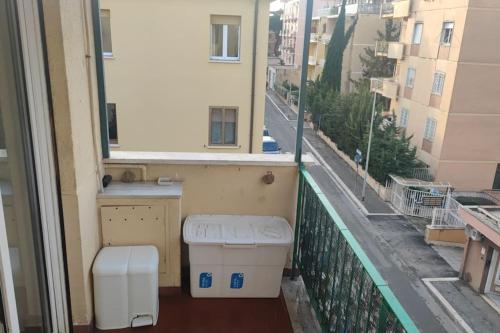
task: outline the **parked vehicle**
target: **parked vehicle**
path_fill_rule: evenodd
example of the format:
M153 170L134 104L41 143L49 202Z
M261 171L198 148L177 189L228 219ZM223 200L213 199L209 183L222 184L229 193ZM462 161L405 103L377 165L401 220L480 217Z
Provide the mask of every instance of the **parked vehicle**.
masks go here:
M263 139L263 153L266 154L280 154L281 152L281 147L279 147L278 142L273 138L269 136L264 136Z

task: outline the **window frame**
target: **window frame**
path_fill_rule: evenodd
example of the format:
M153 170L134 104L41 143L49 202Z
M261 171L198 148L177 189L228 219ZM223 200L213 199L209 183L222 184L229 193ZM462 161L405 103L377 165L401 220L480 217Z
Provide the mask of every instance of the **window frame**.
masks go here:
M115 147L119 146L118 124L117 121L117 104L115 103L110 102L106 102L106 110L108 117L108 140L110 147ZM112 139L111 136L110 124L109 109L108 109L110 105L114 105L115 120L116 128L116 139Z
M102 47L102 56L105 58L112 58L113 56L113 47L111 31L111 10L107 8L100 8L99 11L99 17L101 28L101 42L103 46ZM105 51L104 48L104 36L103 32L104 30L102 27L102 19L103 15L101 14L104 12L108 12L109 28L109 39L111 50L112 51Z
M441 71L436 71L434 74L433 82L431 91L431 95L442 96L443 91L446 77L446 73L445 73ZM437 81L436 80L437 78L441 78Z
M454 28L455 22L453 21L444 21L442 27L440 42L440 44L446 46L450 46L453 39ZM448 24L452 24L451 31L451 32L449 35L449 40L447 41L444 40L446 28L444 27Z
M238 147L238 127L239 107L233 106L210 106L209 109L208 145L208 147ZM235 138L234 143L230 144L224 143L225 135L224 130L225 132L225 122L226 124L225 118L226 110L235 110L235 131L234 136ZM212 143L212 116L213 118L212 112L215 109L222 109L222 126L221 133L222 143Z
M216 23L210 22L210 53L209 57L211 61L226 62L239 62L241 58L241 20L238 26L238 57L231 57L227 56L228 48L228 26L235 24L220 23ZM222 36L222 56L214 56L213 53L214 52L213 45L213 40L214 36L213 32L214 28L213 29L214 25L223 25Z
M406 129L408 125L409 113L410 110L408 108L404 107L403 106L400 110L400 118L399 127L404 128Z
M416 69L413 67L408 67L406 76L405 85L406 88L410 88L413 89L415 84L416 73ZM410 75L409 74L411 71L413 74L412 80L411 81L411 85L409 85L409 79Z
M437 121L436 119L431 117L427 117L425 126L424 130L424 134L423 138L428 141L432 142L434 141L437 125Z
M412 45L421 45L422 41L423 33L424 23L420 21L416 21L418 22L415 22L412 35ZM420 34L418 42L415 42L415 39L417 30L417 26L419 26L421 27L420 32Z

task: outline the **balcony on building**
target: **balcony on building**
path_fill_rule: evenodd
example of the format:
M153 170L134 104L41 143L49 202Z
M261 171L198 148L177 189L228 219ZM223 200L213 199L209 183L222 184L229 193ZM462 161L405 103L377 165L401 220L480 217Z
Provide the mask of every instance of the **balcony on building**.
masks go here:
M319 34L314 32L311 32L310 37L310 42L313 43L317 43L320 38Z
M401 18L407 18L410 13L410 0L397 0L393 1L389 1L382 4L380 10L380 16L383 18L394 18L392 19Z
M313 66L315 66L317 63L317 58L314 56L309 56L308 59L308 65Z
M376 56L382 57L386 57L391 59L395 59L399 60L403 59L404 55L405 46L404 43L397 42L377 41L376 43L375 52Z
M74 190L61 204L76 219L63 218L68 234L67 251L71 261L70 269L76 273L68 277L74 332L102 332L93 327L96 309L93 305L92 264L99 251L106 246L154 245L158 250L159 318L156 326L140 328L136 332L293 332L291 320L295 305L287 303L298 295L299 291L286 298L284 287L274 298L195 298L190 295L191 282L189 271L189 247L183 242L182 223L191 215L242 215L283 217L288 223L296 241L290 247L284 270L278 269L278 281L289 281L288 276L295 272L309 307L314 307L315 316L325 332L367 331L419 333L416 327L385 281L307 169L316 162L311 155L222 153L170 151L114 151L104 154L98 148L109 148L107 131L99 132L107 127L106 108L94 108L94 99L98 94L98 83L104 83L103 72L99 78L89 75L89 68L85 63L84 44L94 42L90 33L85 41L81 29L88 29L85 25L73 25L74 12L62 13L57 6L52 14L57 18L63 13L62 20L47 20L47 25L58 33L49 35L48 51L58 54L56 69L49 82L63 102L56 105L54 117L58 132L55 138L57 145L69 148L56 150L61 174L72 181L60 182ZM381 79L380 93L397 92L387 79ZM255 244L232 243L242 251L255 249ZM318 58L309 55L307 64L316 66ZM264 231L271 237L281 237L271 228ZM103 175L111 176L112 181L104 186ZM101 126L90 124L96 114ZM292 50L293 43L282 46L285 51ZM83 118L89 120L86 127L78 122ZM85 162L76 169L73 160ZM189 74L171 80L189 79ZM265 85L259 92L264 100ZM75 12L79 14L80 6L75 6ZM210 75L211 70L198 75ZM133 331L131 327L120 332Z
M356 3L352 4L346 4L346 15L350 16L360 14L366 14L364 15L371 14L378 15L380 12L381 4L373 3ZM324 8L318 10L318 16L323 17L331 18L335 18L339 16L341 5L336 3L335 5Z
M329 43L331 38L331 34L322 34L321 37L321 42L325 44L328 44Z
M337 17L339 14L340 9L339 6L335 5L337 6L333 6L319 9L317 13L319 17Z
M392 78L371 78L370 83L370 88L372 92L375 92L387 98L394 99L398 97L399 84Z

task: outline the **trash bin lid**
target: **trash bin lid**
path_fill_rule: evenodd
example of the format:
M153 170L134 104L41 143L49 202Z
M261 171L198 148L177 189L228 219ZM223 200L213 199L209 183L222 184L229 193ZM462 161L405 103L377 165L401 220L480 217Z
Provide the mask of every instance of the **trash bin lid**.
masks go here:
M259 245L274 245L289 246L293 240L291 227L283 217L267 216L215 215L191 215L186 218L183 229L183 233L184 241L189 244L196 244L200 245L205 244L222 245L226 244Z
M146 246L132 246L131 249L128 267L128 274L140 274L155 273L158 271L159 257L158 252L156 247L151 245Z
M94 275L99 276L105 276L126 275L128 270L128 265L130 254L131 248L127 246L114 246L110 247L105 247L100 250L95 260L92 271Z

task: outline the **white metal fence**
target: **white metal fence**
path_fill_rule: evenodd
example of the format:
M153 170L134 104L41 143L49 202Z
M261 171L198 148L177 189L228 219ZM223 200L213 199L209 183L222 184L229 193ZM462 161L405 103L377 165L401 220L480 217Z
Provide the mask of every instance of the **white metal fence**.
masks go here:
M450 209L437 208L433 210L432 223L430 224L434 227L445 228L464 228L466 223L458 214L458 209L454 210Z
M432 174L430 168L414 168L412 171L412 176L413 178L425 181L432 181L434 180L434 176Z
M432 193L427 191L423 191L404 186L394 182L389 186L391 187L390 196L392 205L401 213L405 215L413 216L430 219L433 219L433 210L436 208L445 208L447 196L443 194Z

